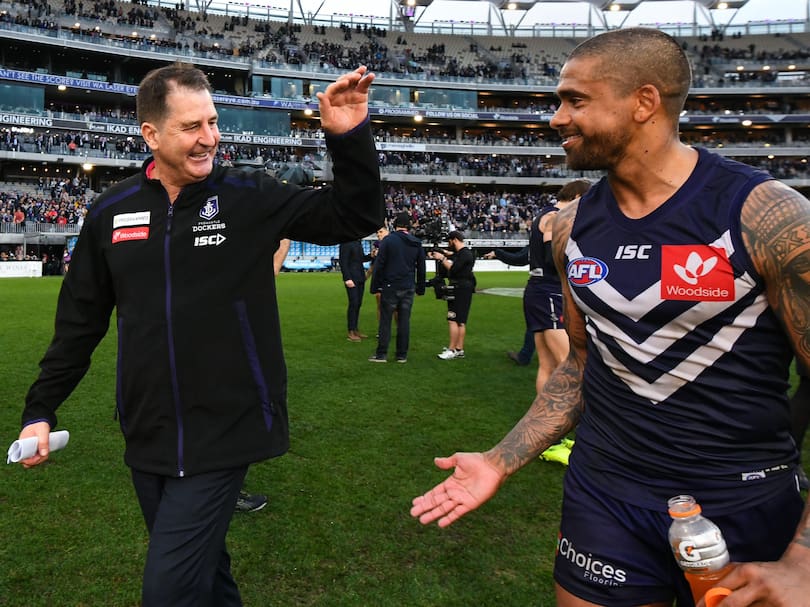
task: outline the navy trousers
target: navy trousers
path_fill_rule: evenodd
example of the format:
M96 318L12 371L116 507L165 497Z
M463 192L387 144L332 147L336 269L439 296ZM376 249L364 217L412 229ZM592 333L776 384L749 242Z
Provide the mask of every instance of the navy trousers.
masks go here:
M347 327L348 331L357 331L359 323L359 316L364 294L364 283L359 283L352 288L346 287L347 297L348 297L347 320Z
M230 557L226 549L225 540L238 495L247 472L246 467L196 475L182 478L168 477L132 470L133 483L150 536L143 579L142 607L242 607L241 597L230 571Z

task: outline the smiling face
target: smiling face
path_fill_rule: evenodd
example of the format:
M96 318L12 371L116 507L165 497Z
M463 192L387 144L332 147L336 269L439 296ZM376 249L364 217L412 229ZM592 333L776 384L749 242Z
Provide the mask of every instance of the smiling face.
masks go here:
M210 94L207 90L195 90L183 87L173 86L166 97L166 113L160 121L142 123L142 133L155 158L155 175L170 192L174 189L178 190L187 185L204 180L212 171L214 158L220 139L220 135L217 124L217 113Z
M634 123L632 119L633 94L620 94L615 82L601 74L602 61L589 57L570 59L562 69L557 91L560 102L557 110L550 122L550 126L558 131L563 141L562 146L566 154L568 167L574 170L600 170L613 168L624 158L633 136Z

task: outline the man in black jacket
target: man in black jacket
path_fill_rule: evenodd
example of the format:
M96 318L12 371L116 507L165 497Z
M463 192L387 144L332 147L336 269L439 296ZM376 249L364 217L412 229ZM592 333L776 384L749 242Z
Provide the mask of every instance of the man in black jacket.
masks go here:
M341 243L339 249L339 264L347 294L348 303L347 312L347 340L354 342L359 342L368 336L359 332L359 316L364 294L365 274L364 262L372 260L371 256L364 253L362 244L360 240L354 240L346 243Z
M423 295L425 291L425 253L420 240L409 233L411 226L410 217L407 212L400 212L395 219L393 232L380 241L379 250L374 261L371 288L371 292L381 292L380 319L378 333L378 344L375 354L368 358L370 362L387 363L387 353L391 335L391 321L395 311L397 315L396 360L400 363L406 363L409 348L410 316L415 294Z
M40 464L48 458L48 434L58 424L55 412L89 368L92 353L107 331L113 308L119 333L116 409L125 441L125 456L150 536L143 581L142 607L239 606L242 599L231 575L225 537L248 465L282 454L288 449L287 382L273 272L273 256L283 237L327 245L367 235L383 223L384 211L377 158L368 118L368 89L375 76L362 67L342 76L317 95L326 143L334 160L334 185L317 189L282 183L261 169L222 167L213 163L220 137L210 85L204 73L190 65L174 64L150 72L139 85L136 104L142 134L152 153L139 174L110 187L96 200L84 224L58 299L54 337L40 365L42 371L27 394L20 438L38 437L38 453L22 462L27 467Z

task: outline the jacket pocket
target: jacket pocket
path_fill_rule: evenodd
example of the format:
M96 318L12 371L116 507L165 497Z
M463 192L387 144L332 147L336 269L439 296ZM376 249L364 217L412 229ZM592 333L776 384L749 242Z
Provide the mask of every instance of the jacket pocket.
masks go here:
M122 317L117 316L117 344L116 367L116 383L115 412L113 418L118 418L122 432L126 433L126 420L123 393L123 378L122 380L124 342L126 338L124 331L124 325Z
M246 303L242 300L237 300L234 304L241 335L242 341L251 375L257 390L266 426L269 431L272 427L275 410L261 365L255 338L248 315Z

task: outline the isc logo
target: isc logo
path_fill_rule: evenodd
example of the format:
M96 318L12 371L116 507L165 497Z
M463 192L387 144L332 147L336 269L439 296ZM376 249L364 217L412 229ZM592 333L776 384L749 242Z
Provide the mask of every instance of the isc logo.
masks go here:
M643 260L650 259L650 252L652 248L652 245L640 245L631 244L627 245L620 245L617 250L614 259L621 260L641 259Z
M219 233L216 234L197 236L194 241L194 247L211 246L218 246L226 240L226 237Z
M567 267L567 276L569 283L575 286L587 286L595 283L605 278L608 273L608 268L606 264L599 259L587 257L583 257L570 261Z

